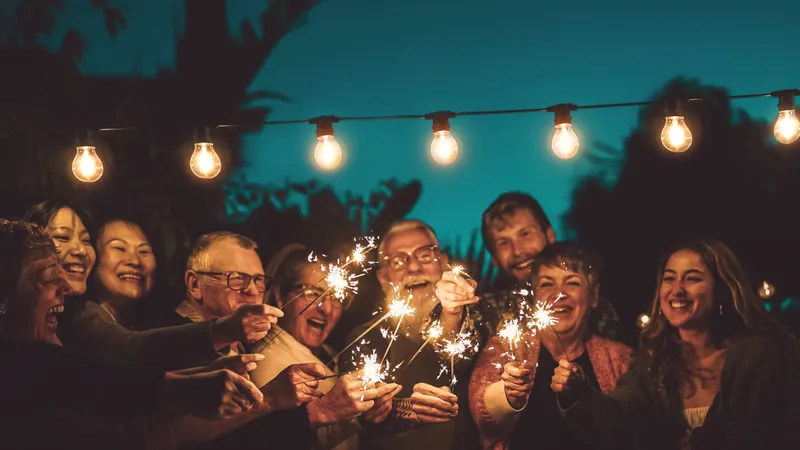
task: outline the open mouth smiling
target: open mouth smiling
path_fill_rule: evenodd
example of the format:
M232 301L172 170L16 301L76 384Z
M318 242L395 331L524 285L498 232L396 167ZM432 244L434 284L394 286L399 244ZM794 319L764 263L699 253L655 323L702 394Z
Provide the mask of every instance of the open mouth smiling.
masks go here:
M86 265L82 263L63 263L62 267L65 273L71 278L84 278L86 274Z

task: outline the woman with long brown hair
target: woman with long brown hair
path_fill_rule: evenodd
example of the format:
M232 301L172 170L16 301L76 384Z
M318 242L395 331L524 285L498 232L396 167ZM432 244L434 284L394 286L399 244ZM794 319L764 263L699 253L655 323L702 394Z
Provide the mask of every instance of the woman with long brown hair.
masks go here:
M580 370L564 359L554 371L551 387L558 395L559 408L575 428L604 448L693 449L787 449L800 447L800 345L782 326L767 313L749 285L740 263L728 247L717 241L693 240L678 246L666 255L660 267L657 292L651 308L652 322L643 330L638 358L609 395L587 386Z

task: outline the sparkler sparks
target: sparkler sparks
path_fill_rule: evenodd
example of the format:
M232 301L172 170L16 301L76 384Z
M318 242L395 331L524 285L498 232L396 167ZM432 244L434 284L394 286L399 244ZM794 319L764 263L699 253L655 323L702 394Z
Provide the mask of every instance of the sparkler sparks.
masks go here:
M347 257L344 263L329 264L327 267L323 265L320 269L328 274L319 282L326 281L329 287L312 302L305 307L290 320L295 320L299 317L314 304L322 305L319 301L332 291L335 298L341 302L345 301L349 292L356 294L358 287L358 279L367 273L369 268L365 267L367 253L376 247L376 237L366 236L363 243L357 242L351 256ZM276 339L284 331L283 327L279 332L269 340L260 345L254 346L254 352L260 352ZM354 274L347 267L354 262L358 263L363 269L362 273ZM305 294L301 293L292 298L281 307L283 311L292 302ZM312 251L308 256L308 262L318 262L318 256Z
M361 354L361 367L362 371L361 375L361 379L363 383L363 388L366 390L369 385L374 385L378 383L384 382L388 374L388 367L384 368L383 364L377 362L377 352L373 350L372 354L367 355L365 354Z
M440 351L444 356L448 358L450 363L451 383L451 387L455 385L457 381L454 369L456 360L461 359L468 359L473 353L478 351L479 347L478 341L470 334L461 332L453 340L444 340L441 346ZM448 369L444 365L440 372L440 376Z
M516 347L522 339L523 335L523 331L520 327L518 319L512 319L507 321L502 328L498 333L499 337L504 340L508 343L512 350L516 348Z

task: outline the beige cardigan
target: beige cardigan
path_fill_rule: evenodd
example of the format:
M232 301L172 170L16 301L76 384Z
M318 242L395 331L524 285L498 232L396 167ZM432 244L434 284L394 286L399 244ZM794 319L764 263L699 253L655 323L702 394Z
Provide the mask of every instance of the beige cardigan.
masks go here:
M308 363L318 363L324 366L329 361L321 361L313 354L309 348L299 342L288 332L283 332L266 347L259 352L266 357L257 363L257 368L249 373L251 378L257 387L262 387L277 376L282 371L290 365ZM357 433L361 430L357 418L349 422L332 425L317 429L317 449L352 450L358 449L358 438ZM337 377L320 381L319 390L324 393L328 392L336 385ZM268 341L273 339L281 330L280 326L274 325L264 340ZM326 374L333 375L335 372L326 367ZM325 349L331 354L336 354L326 345ZM259 347L256 343L253 347Z

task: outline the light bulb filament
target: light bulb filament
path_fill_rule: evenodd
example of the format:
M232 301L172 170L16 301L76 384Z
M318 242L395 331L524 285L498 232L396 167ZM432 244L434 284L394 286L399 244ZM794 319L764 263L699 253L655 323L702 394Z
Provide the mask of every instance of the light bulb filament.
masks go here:
M214 144L210 142L198 142L194 144L194 151L190 160L190 169L197 177L205 179L211 179L217 176L221 171L221 161L214 149Z
M75 177L82 182L92 183L97 181L103 176L104 168L102 162L96 153L96 148L93 146L78 146L76 155L72 164L72 170Z

